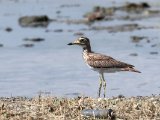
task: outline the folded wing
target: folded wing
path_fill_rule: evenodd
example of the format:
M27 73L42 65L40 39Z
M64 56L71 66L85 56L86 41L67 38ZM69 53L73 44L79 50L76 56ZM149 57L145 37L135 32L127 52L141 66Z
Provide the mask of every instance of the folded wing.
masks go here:
M129 64L119 61L118 61L113 58L112 57L101 54L93 53L89 53L87 58L86 60L89 66L90 65L91 67L98 68L125 68L129 67L130 68L134 67L133 65Z

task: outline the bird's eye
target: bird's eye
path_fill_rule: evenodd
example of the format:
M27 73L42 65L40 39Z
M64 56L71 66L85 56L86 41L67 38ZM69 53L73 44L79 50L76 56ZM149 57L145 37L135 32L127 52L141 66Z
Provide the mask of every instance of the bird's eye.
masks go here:
M86 40L82 39L79 41L83 42Z

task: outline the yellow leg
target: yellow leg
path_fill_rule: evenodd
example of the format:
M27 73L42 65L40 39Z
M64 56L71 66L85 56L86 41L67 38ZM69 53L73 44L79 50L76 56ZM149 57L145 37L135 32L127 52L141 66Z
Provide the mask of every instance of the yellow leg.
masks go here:
M106 95L106 81L105 81L103 73L102 74L103 85L104 91L104 95L103 93L105 99Z
M102 82L102 74L100 74L99 77L99 82L100 80L99 86L98 97L100 97L102 85L103 80Z

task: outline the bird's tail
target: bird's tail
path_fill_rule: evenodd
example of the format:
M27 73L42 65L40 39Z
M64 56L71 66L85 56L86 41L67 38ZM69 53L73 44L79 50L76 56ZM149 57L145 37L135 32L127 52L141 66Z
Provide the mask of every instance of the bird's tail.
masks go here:
M141 73L141 72L137 70L132 67L126 67L128 68L123 68L123 71L129 71L134 72Z

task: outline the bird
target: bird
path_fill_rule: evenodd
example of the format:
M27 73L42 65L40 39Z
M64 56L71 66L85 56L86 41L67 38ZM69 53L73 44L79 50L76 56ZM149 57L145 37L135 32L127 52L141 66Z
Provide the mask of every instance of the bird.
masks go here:
M99 74L99 78L100 84L99 82L98 97L102 96L101 95L101 91L103 85L104 92L103 95L105 99L106 95L106 82L104 77L104 73L113 73L117 72L124 71L134 72L141 73L141 72L135 69L133 65L123 62L120 61L115 59L110 56L105 55L100 53L97 53L92 51L89 38L88 38L84 36L80 37L74 41L70 43L67 44L70 45L77 45L82 47L83 48L83 52L82 54L84 61L89 67L90 68L94 71L98 72Z

